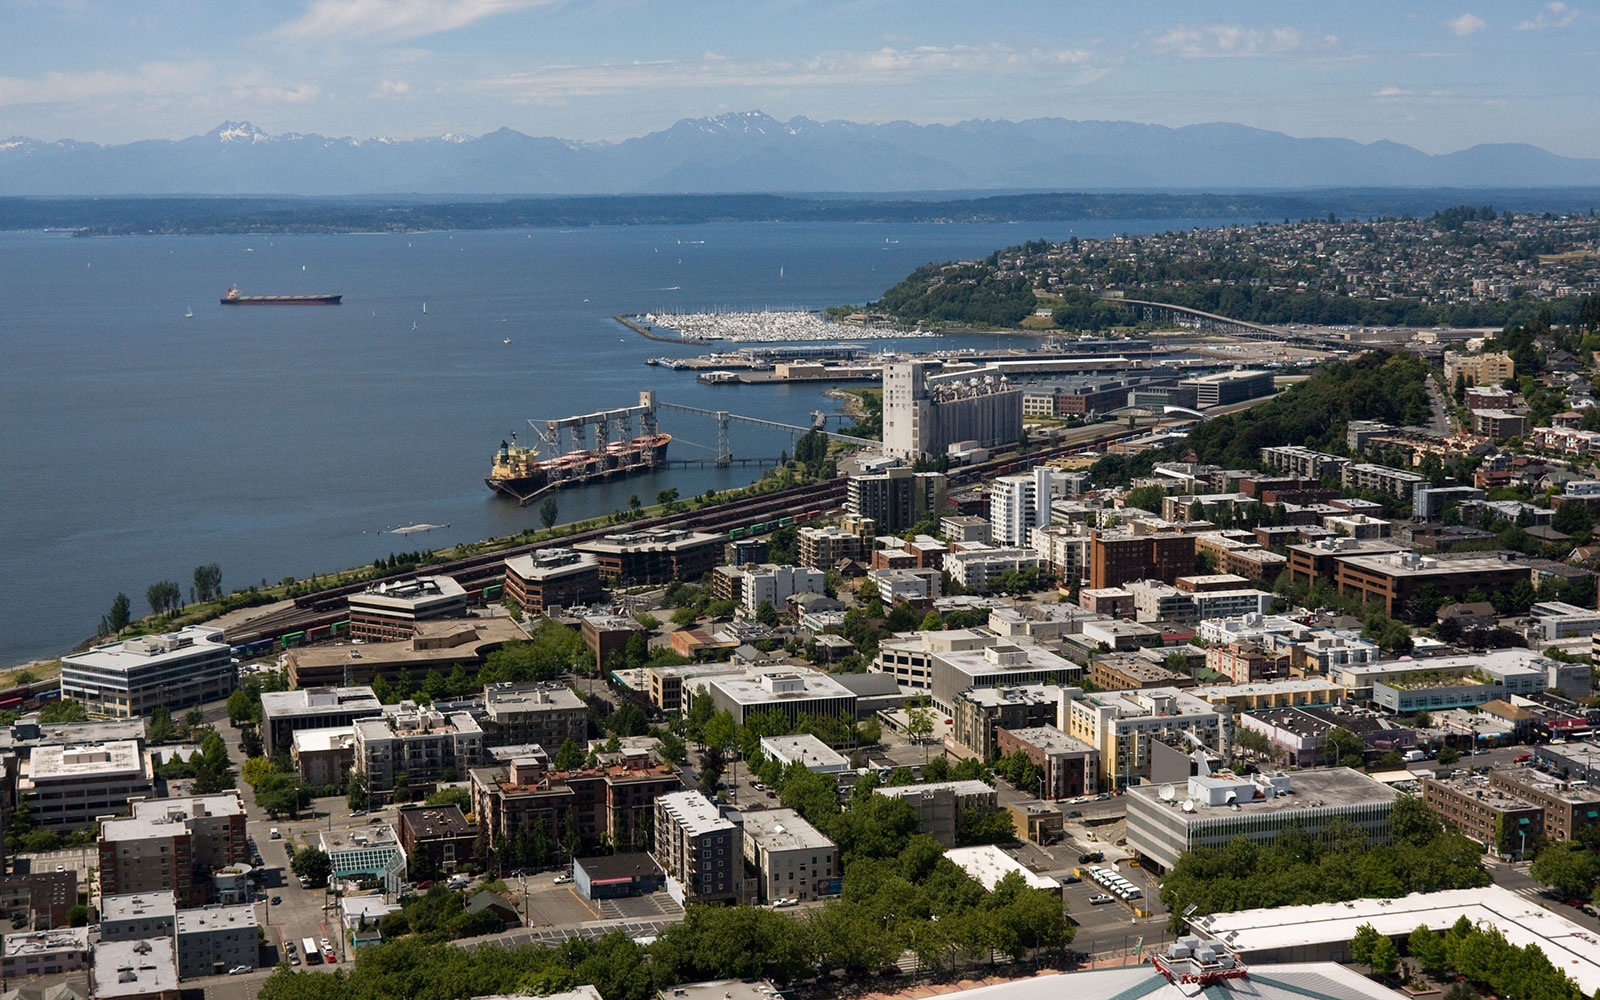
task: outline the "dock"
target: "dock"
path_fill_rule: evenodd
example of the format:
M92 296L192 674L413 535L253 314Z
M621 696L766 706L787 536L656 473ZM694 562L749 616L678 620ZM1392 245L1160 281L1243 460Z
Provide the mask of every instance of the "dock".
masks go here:
M655 333L651 328L636 321L633 316L626 314L615 314L614 319L640 336L657 341L698 346L708 346L711 341L684 338L677 336L668 337Z

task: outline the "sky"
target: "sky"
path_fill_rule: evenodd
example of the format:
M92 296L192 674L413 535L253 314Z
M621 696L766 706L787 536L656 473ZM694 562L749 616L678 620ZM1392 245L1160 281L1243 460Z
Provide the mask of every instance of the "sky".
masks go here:
M1123 120L1172 126L1225 121L1306 136L1396 141L1436 154L1490 142L1525 142L1568 156L1600 157L1600 3L1481 0L1468 4L1339 0L1225 3L1052 0L111 0L0 0L0 136L120 143L203 134L224 121L249 121L271 134L295 132L362 138L482 134L503 127L536 136L615 141L663 129L681 119L758 109L776 117L938 123L975 119Z

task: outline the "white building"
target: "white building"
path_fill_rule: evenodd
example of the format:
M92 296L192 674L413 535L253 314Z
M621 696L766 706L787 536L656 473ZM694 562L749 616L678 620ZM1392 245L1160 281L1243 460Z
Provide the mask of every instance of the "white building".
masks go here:
M237 685L237 669L221 629L207 626L190 626L178 631L154 636L144 636L97 646L85 652L61 657L61 697L78 701L91 714L122 718L148 717L158 705L176 710L194 704L226 698Z
M1063 887L1055 879L1037 874L993 844L951 849L945 852L945 857L962 869L991 893L1004 876L1018 874L1029 887L1059 894Z
M476 720L466 712L445 714L434 709L413 707L377 718L359 720L354 725L353 766L366 778L368 794L378 803L386 803L402 780L410 788L420 789L443 780L457 780L483 759L484 735Z
M92 744L37 746L27 761L20 764L16 794L31 796L30 807L33 822L40 827L61 831L85 827L101 816L127 814L131 798L150 798L154 788L153 766L148 753L143 751L139 741L127 740Z
M924 691L932 689L932 664L934 654L982 649L1000 642L998 637L987 632L970 629L954 629L903 634L880 642L878 655L870 667L871 671L892 675L902 689Z
M1083 523L1062 525L1051 524L1035 528L1031 535L1031 544L1054 576L1065 585L1086 578L1092 534Z
M753 617L764 602L781 611L789 598L798 594L814 594L823 593L824 574L822 570L804 566L763 564L743 566L739 571L742 578L740 607L744 614Z
M95 947L91 972L91 984L95 1000L112 1000L174 996L178 994L179 982L175 945L171 938L148 938L128 941L102 942Z
M837 846L791 808L745 812L742 831L743 858L757 873L759 902L769 902L785 898L802 902L839 894Z
M762 755L768 759L776 761L786 767L797 763L819 774L838 774L851 770L848 758L829 747L814 735L807 734L785 736L763 737L760 742Z
M1335 822L1343 819L1363 831L1370 846L1390 843L1390 813L1399 793L1390 787L1348 767L1280 774L1203 774L1189 778L1186 786L1133 786L1126 789L1128 847L1141 857L1169 871L1183 852L1200 847L1222 847L1238 836L1268 844L1293 825L1315 838L1323 835Z
M176 915L176 937L179 978L183 980L223 973L235 967L256 968L259 951L256 910L253 904L238 905L213 905L178 911Z
M1066 482L1057 480L1051 467L1040 465L1025 474L997 477L991 483L989 493L989 515L991 540L996 546L1021 547L1031 545L1033 529L1050 525L1053 498L1066 496Z
M748 676L725 676L709 678L706 686L717 711L730 710L736 724L742 724L752 713L776 710L794 723L803 715L855 720L856 695L827 674L796 671L777 671Z
M930 601L942 596L942 578L940 569L930 568L874 569L867 574L868 580L876 585L880 599L886 607L898 602L915 602Z
M1212 705L1189 692L1173 688L1164 688L1086 693L1076 688L1063 688L1056 728L1098 750L1102 770L1101 787L1124 787L1150 775L1151 741L1166 742L1184 739L1187 732L1226 759L1231 741L1232 709Z
M1043 569L1043 560L1035 550L1028 548L1011 548L979 547L974 545L959 552L948 553L944 558L943 569L950 573L953 580L969 591L976 593L987 593L995 588L1000 577L1007 572L1019 572Z

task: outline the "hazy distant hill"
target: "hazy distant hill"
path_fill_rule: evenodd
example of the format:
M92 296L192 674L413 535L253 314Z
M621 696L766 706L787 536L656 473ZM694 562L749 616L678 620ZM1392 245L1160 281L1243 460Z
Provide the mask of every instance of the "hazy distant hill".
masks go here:
M1210 190L1408 187L1531 187L1600 185L1600 160L1565 158L1525 144L1481 145L1446 155L1430 155L1392 141L1364 144L1342 139L1302 139L1234 124L1212 124L1175 128L1133 123L1039 119L1020 122L975 120L952 125L866 124L796 118L783 123L756 111L681 121L666 130L611 144L532 137L505 128L476 138L453 136L409 140L332 138L311 134L268 135L248 123L227 122L203 136L111 146L14 138L0 142L0 195L223 194L347 195L412 193L561 195L750 192L878 192L1021 190Z

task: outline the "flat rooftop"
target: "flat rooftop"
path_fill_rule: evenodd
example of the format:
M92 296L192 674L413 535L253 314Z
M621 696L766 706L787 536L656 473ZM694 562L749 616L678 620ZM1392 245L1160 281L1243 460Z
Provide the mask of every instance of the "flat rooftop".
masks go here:
M734 824L721 815L717 807L698 791L686 791L664 795L657 798L657 803L670 812L688 835L693 836L724 830L734 829Z
M761 748L766 755L773 756L786 763L799 762L811 769L819 767L841 769L849 766L848 758L829 747L816 736L809 734L766 737L761 738Z
M100 909L100 920L104 922L138 919L173 918L177 912L176 898L172 891L160 891L107 895L101 896Z
M808 671L786 671L785 675L797 677L803 682L802 689L794 691L775 691L764 685L762 676L735 675L712 679L707 686L714 686L730 699L741 705L762 704L774 702L845 698L856 697L849 689L827 675Z
M962 780L910 785L881 787L875 790L881 795L905 798L912 798L941 791L951 791L958 797L993 795L996 789L981 780Z
M293 734L293 748L300 753L324 752L354 748L354 725L296 730Z
M258 922L254 906L249 904L232 905L219 904L181 910L176 912L176 933L180 936L256 927Z
M245 816L245 810L241 796L236 790L214 795L138 800L130 804L131 815L136 818L191 818Z
M1447 789L1489 808L1506 811L1520 811L1538 808L1535 804L1512 795L1491 785L1487 775L1460 774L1447 777L1431 777L1422 782L1425 789L1430 784Z
M985 688L969 688L956 696L957 701L965 701L984 707L996 707L1007 704L1059 704L1061 686L1052 684L1032 684Z
M109 942L101 941L95 946L93 957L93 978L97 1000L113 1000L120 997L139 997L174 994L178 991L178 976L174 941L168 937Z
M486 685L484 697L485 708L491 717L503 713L532 713L561 710L586 710L584 700L564 685L537 683L523 684L505 683Z
M231 659L231 648L223 639L223 630L210 626L193 625L177 631L159 635L143 636L94 647L85 652L62 657L64 665L118 673L126 673L166 661L179 661L210 656Z
M1097 752L1096 748L1063 732L1055 726L1040 726L1006 730L1012 737L1049 753L1068 753Z
M744 836L770 851L833 849L835 844L795 811L790 809L748 811L742 815Z
M89 932L87 927L79 927L5 934L0 940L3 944L3 954L7 959L29 955L44 955L74 951L87 952L89 948Z
M1289 774L1290 794L1260 799L1240 799L1237 804L1242 812L1257 815L1270 815L1314 808L1351 806L1394 801L1398 795L1394 790L1357 771L1342 768L1296 771ZM1227 806L1209 806L1202 800L1196 798L1193 812L1181 809L1186 790L1179 784L1170 803L1160 797L1161 785L1129 786L1124 793L1170 809L1186 823L1228 815L1233 811ZM1214 775L1211 780L1232 783L1227 774ZM1242 783L1250 779L1240 775L1236 782Z
M100 743L45 746L36 747L32 753L27 777L34 783L108 778L146 770L146 762L138 741L125 740Z
M990 844L946 850L945 857L961 868L988 891L993 891L1002 878L1013 873L1020 875L1028 886L1053 892L1059 892L1062 886L1055 879L1036 874L1005 853L997 846Z
M1350 941L1359 926L1370 923L1380 934L1402 937L1420 925L1442 932L1464 916L1471 924L1493 926L1516 948L1535 944L1557 968L1573 978L1585 996L1600 988L1600 944L1592 933L1532 899L1493 884L1485 888L1419 893L1393 899L1372 899L1221 913L1201 918L1195 924L1210 935L1229 938L1242 955Z
M350 712L373 714L380 714L384 707L369 686L350 686L301 689L283 692L263 692L261 696L264 717L268 719Z

